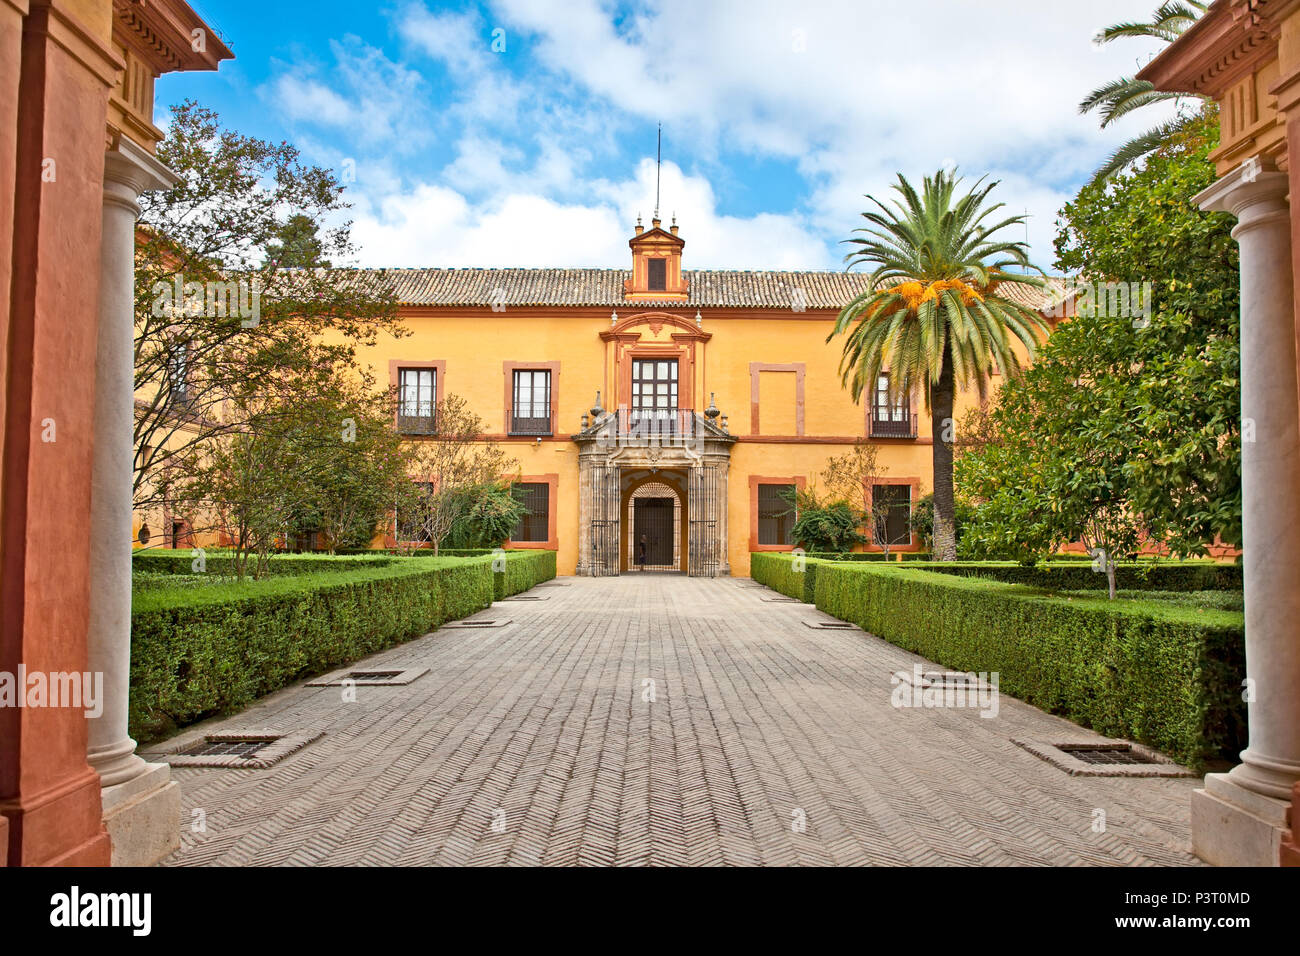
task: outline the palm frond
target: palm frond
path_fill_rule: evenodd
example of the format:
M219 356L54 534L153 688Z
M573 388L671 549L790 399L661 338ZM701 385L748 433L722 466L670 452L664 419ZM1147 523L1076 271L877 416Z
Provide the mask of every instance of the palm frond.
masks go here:
M1148 155L1160 146L1172 135L1182 130L1190 120L1186 117L1177 117L1150 130L1130 140L1115 151L1092 176L1088 185L1095 185L1113 177L1128 166Z
M1011 343L1019 341L1032 353L1047 331L1039 313L996 292L998 287L1017 283L1042 288L1042 273L1031 264L1026 243L999 237L1002 232L1025 223L1025 215L1005 215L1004 204L991 199L998 182L981 178L963 192L958 177L942 172L924 179L918 189L901 174L891 188L895 196L887 201L868 196L867 226L845 241L855 248L845 257L849 265L871 266L870 289L843 308L827 341L844 335L840 366L842 381L858 401L864 391L875 388L882 369L889 369L889 389L900 396L922 393L928 406L933 386L949 368L958 388L974 388L983 394L993 368L1014 369L1019 366Z

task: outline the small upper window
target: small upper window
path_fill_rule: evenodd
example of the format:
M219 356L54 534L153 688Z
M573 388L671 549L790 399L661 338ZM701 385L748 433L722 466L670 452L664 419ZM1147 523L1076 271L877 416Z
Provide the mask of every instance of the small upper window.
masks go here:
M666 260L661 258L648 258L647 262L648 268L648 290L653 291L666 291Z

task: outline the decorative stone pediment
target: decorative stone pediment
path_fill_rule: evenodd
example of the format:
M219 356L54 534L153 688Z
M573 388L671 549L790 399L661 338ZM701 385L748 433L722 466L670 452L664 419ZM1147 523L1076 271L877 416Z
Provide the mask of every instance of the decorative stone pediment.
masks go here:
M635 314L619 319L607 330L600 333L600 337L606 341L638 341L648 332L650 337L670 339L678 341L694 341L707 342L713 335L704 331L693 322L679 316L664 312L654 311ZM669 330L667 336L663 335L665 329Z

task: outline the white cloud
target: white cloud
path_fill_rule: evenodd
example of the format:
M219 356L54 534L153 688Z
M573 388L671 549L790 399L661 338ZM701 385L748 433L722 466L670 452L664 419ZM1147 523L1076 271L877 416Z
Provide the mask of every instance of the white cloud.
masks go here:
M653 163L629 168L628 137L665 122L664 219L677 210L690 268L835 268L870 193L884 196L898 171L917 178L953 160L972 179L986 173L1003 181L994 196L1016 213L1028 210L1035 261L1051 266L1055 213L1092 169L1126 138L1169 115L1158 110L1099 133L1096 116L1078 116L1077 104L1090 88L1139 66L1159 46L1130 41L1097 50L1089 39L1104 24L1149 15L1152 0L1095 0L1087 5L1004 0L994 6L959 0L910 0L905 4L837 0L792 6L785 0L660 0L616 21L605 0L492 0L486 12L434 12L416 1L401 7L392 20L405 54L398 62L353 38L331 45L336 70L327 77L313 64L289 66L267 87L285 115L312 130L335 130L333 145L322 136L320 156L357 158L355 237L367 265L626 265L626 243L637 210L648 218L653 202ZM714 190L733 178L727 161L737 155L795 165L803 190L766 197L768 213L726 216ZM437 137L447 146L430 168L401 161L414 146ZM492 53L493 30L503 29L510 59ZM547 243L519 242L519 236L538 227L549 230Z
M360 264L371 266L478 266L630 268L628 243L638 211L648 228L654 198L654 164L641 162L633 178L619 182L599 181L591 184L591 197L586 203L563 203L535 193L509 192L490 203L472 204L461 193L444 186L423 184L411 190L390 193L375 202L363 201L354 211L353 237L361 252ZM768 214L748 218L720 215L709 183L702 178L685 176L674 163L663 168L664 194L674 196L673 204L662 209L665 225L675 211L687 247L686 268L749 268L780 269L816 268L826 265L826 248L821 239L793 217Z
M259 91L263 99L274 105L290 122L317 129L328 128L372 150L399 151L410 149L427 138L430 96L421 74L389 59L381 51L351 36L329 44L333 62L326 71L316 64L300 61L279 64L278 73Z

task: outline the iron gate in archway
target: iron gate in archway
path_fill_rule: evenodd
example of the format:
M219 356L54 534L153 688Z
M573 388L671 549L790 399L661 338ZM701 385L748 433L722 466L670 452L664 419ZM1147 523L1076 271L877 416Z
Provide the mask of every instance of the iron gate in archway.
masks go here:
M688 514L689 522L688 572L689 576L716 577L719 573L720 558L718 537L722 491L720 484L722 479L716 467L709 463L690 468L689 477Z
M590 523L590 575L595 576L616 576L620 574L619 559L620 525L619 516L620 494L620 468L616 465L595 462L591 467L591 478L588 490Z

